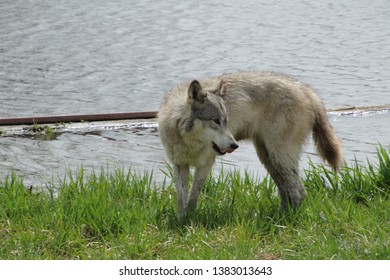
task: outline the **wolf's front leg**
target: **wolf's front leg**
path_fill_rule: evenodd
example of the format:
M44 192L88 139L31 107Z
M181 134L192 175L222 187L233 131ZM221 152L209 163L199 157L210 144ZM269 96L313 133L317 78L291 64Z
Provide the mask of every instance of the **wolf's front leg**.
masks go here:
M187 204L188 190L189 170L189 166L174 165L174 181L177 195L178 207L178 213L179 219L183 218L186 216L187 212Z
M193 182L188 200L188 213L192 213L196 208L199 195L201 191L205 181L212 168L214 161L210 163L206 164L206 165L199 168L196 168L194 176Z

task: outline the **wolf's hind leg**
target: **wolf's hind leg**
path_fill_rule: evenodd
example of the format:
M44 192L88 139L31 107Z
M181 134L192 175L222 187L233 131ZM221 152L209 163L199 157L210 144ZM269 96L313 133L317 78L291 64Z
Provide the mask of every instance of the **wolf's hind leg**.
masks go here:
M267 149L266 145L261 141L255 139L254 144L259 158L264 165L274 181L278 188L281 200L281 208L285 209L291 206L294 208L298 208L306 194L306 192L299 176L299 163L300 149L284 149L281 147L273 147L276 149Z
M300 179L299 172L298 168L294 166L276 166L272 171L271 175L278 187L278 189L281 195L281 209L283 210L292 207L295 209L299 207L303 199L306 195L306 192Z
M177 195L178 207L178 215L180 219L185 217L187 213L187 202L188 190L189 170L189 166L184 166L174 165L174 182L176 190Z

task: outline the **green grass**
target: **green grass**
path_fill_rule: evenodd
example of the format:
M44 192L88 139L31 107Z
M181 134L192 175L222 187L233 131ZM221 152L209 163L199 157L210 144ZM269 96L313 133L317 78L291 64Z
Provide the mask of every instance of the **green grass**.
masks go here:
M313 166L304 173L304 181L308 194L301 207L296 211L281 213L278 208L279 200L275 186L269 178L258 179L248 173L230 172L208 179L200 199L196 215L182 225L176 218L176 196L173 186L167 183L157 187L152 174L145 174L119 169L112 171L102 170L86 177L81 169L77 175L69 174L62 184L37 192L32 192L25 188L23 181L14 174L10 174L0 185L0 259L390 259L389 239L390 225L389 197L390 185L390 150L378 147L378 162L361 165L357 163L346 167L337 175L322 166ZM168 177L171 171L167 168Z

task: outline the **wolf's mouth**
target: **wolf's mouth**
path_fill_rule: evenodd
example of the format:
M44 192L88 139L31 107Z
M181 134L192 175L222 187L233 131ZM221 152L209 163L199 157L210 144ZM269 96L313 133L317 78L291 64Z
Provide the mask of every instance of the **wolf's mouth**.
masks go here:
M212 142L213 146L213 148L218 154L223 155L227 153L232 153L238 146L237 144L237 147L229 147L220 149L214 142Z

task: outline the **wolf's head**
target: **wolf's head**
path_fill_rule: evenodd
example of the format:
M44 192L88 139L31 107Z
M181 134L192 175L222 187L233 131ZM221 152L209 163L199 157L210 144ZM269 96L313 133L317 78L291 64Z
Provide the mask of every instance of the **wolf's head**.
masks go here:
M227 124L228 121L227 116L227 110L221 97L208 91L203 89L201 85L197 80L192 80L188 89L188 102L191 107L191 116L186 125L186 130L191 132L200 137L196 137L198 141L207 141L216 152L218 154L232 153L238 146L237 142L234 138L232 134L228 129Z

